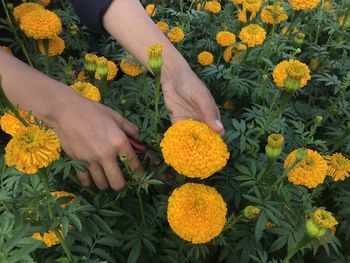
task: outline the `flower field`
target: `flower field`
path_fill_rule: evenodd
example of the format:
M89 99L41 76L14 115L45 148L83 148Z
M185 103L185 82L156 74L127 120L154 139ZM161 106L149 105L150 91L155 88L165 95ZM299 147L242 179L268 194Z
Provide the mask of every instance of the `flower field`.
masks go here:
M0 263L31 262L129 262L200 262L269 263L350 262L350 0L224 0L218 1L188 0L173 0L141 1L152 20L188 62L193 70L209 89L219 107L225 133L222 137L205 123L192 119L182 120L172 124L160 86L163 62L163 46L156 42L146 50L152 74L106 33L94 34L81 23L69 1L31 1L18 5L10 1L1 0L0 8L6 15L0 21L0 48L49 76L69 86L80 95L118 111L139 127L139 137L130 141L144 167L144 174L132 169L128 155L119 156L118 162L127 184L121 191L101 190L94 186L85 188L76 177L76 172L86 171L87 164L80 160L73 160L66 154L54 129L19 105L12 105L0 87Z

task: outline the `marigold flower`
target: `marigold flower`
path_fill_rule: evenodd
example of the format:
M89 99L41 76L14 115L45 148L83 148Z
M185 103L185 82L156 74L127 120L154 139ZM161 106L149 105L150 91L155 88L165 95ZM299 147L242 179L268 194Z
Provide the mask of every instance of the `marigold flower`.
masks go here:
M225 166L229 157L229 153L226 146L221 137L204 123L190 119L180 121L172 125L165 133L160 145L166 163L170 165L179 173L189 177L205 179L210 176Z
M13 55L12 51L11 50L11 49L6 46L0 46L0 50L1 50L11 55Z
M175 233L183 239L194 244L206 243L216 237L221 233L226 221L226 215L227 211L226 204L220 194L212 187L201 184L187 183L176 189L173 192L169 198L168 203L167 216L170 226Z
M46 129L33 125L34 126L27 127L16 133L7 145L5 149L5 160L8 167L15 166L18 171L29 174L34 174L41 168L47 167L51 163L59 158L60 152L60 143L56 134L50 129Z
M40 10L44 10L43 6L39 4L35 3L22 3L14 8L13 11L13 15L16 21L21 22L21 18L25 15L33 11Z
M248 19L247 21L247 10L245 8L238 10L238 20L242 23L247 23ZM251 12L250 14L249 21L252 21L256 16L257 12Z
M254 47L254 46L263 44L264 41L266 37L266 31L260 26L256 24L251 24L247 26L246 26L241 30L239 34L239 38L245 43L246 43L248 47Z
M108 69L107 79L108 81L112 80L116 77L118 70L117 65L112 61L107 61L107 65ZM101 80L101 78L97 70L95 73L95 79L100 80Z
M350 160L348 159L340 153L335 153L330 156L324 156L324 157L327 162L328 166L327 175L331 176L332 177L334 181L344 181L350 174Z
M158 9L156 9L154 4L150 4L146 6L145 10L148 15L152 17L156 16L157 10Z
M185 35L182 29L178 27L176 27L172 28L168 33L167 36L169 40L173 43L177 43L183 40L185 36Z
M243 8L250 12L257 12L259 11L262 4L262 0L243 0L242 5L243 3Z
M243 2L243 0L232 0L230 1L234 4L242 4Z
M288 0L288 1L292 8L293 9L297 11L300 10L310 10L316 8L317 6L320 2L320 0Z
M84 72L83 70L79 72L77 76L77 80L80 81L87 80L88 78L88 77L85 71Z
M325 9L329 9L333 6L332 5L330 2L326 1L325 1L323 5L323 6Z
M49 195L56 197L57 199L65 197L72 197L70 198L72 199L67 202L63 204L61 204L61 207L64 208L72 204L75 199L76 199L76 195L68 192L62 191L54 191L49 193L51 194Z
M286 87L286 84L291 84L286 82L289 80L291 82L296 82L296 88L300 88L304 87L311 78L310 73L310 71L307 65L297 60L291 59L287 61L283 61L276 65L272 75L273 75L274 81L277 87L281 88Z
M221 10L221 6L220 2L216 1L206 1L204 7L205 10L216 14L217 12L218 14Z
M154 44L150 46L147 51L148 55L148 63L152 70L155 74L159 74L162 66L163 64L163 59L162 55L163 49L164 46L161 44Z
M122 71L122 72L129 76L135 77L141 75L143 72L142 66L139 63L132 59L128 58L124 58L121 60L120 67Z
M236 40L236 37L234 33L227 31L219 31L221 32L217 33L216 38L217 43L223 47L226 47L234 44Z
M169 31L169 27L167 23L163 21L160 21L156 24L159 29L164 33L168 32Z
M274 148L278 148L282 146L284 142L284 138L283 135L274 133L273 133L268 136L268 145Z
M44 233L44 235L39 234L41 233L36 233L32 234L32 238L33 238L40 241L44 242L47 247L51 247L60 244L60 243L57 237L54 232L55 231L50 230L50 231ZM62 233L61 230L60 232Z
M232 57L233 54L235 57L239 57L242 51L246 50L247 48L248 47L244 44L238 43L240 44L237 44L230 46L226 48L223 54L224 61L228 63L231 61Z
M91 76L95 76L94 75L96 71L97 66L96 62L98 58L98 56L94 54L86 54L85 57L85 61L84 66L88 74L91 74Z
M269 24L279 24L282 22L287 20L288 19L288 15L284 13L283 12L284 8L280 5L278 4L276 5L267 5L261 12L261 19L264 23Z
M307 235L311 238L314 238L323 236L327 229L333 230L338 223L336 219L334 218L330 212L321 209L317 209L319 210L315 210L311 215L311 218L307 220L306 225L306 231Z
M71 88L81 95L89 99L94 101L99 102L101 98L99 90L97 87L89 83L85 82L78 81L71 85Z
M327 172L327 164L326 162L319 153L310 149L306 149L306 157L297 164L288 174L288 180L292 183L296 185L303 185L310 189L316 187L323 182L326 176ZM284 168L288 169L296 162L298 151L302 149L298 149L291 152L287 157L284 163Z
M246 219L250 220L254 220L255 219L259 216L260 212L260 209L254 206L250 205L244 208L243 213Z
M47 39L51 39L55 37L62 32L62 26L60 18L54 13L48 10L41 10L39 9L26 14L21 18L20 29L24 32L26 36L38 40Z
M0 118L0 126L3 131L12 136L13 136L17 133L25 128L24 124L13 114L11 112L7 112L2 116ZM34 118L32 115L29 119L29 115L28 113L24 111L19 111L20 114L24 120L28 120L28 122L32 123L34 122Z
M65 43L63 39L57 36L48 40L48 56L57 56L61 54L64 51L65 47ZM38 46L39 52L43 55L45 55L46 54L44 40L39 40L38 42Z
M199 53L197 57L198 63L202 65L202 66L206 66L212 64L214 60L214 56L212 55L213 54L207 51L202 51L204 52Z

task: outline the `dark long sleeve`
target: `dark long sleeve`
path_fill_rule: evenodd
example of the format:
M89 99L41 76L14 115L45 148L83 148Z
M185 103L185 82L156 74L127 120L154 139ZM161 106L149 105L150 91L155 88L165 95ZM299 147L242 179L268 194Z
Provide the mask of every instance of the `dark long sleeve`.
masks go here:
M71 0L71 1L76 12L82 23L86 25L91 31L96 32L103 32L103 28L102 19L104 14L107 10L112 1L113 0Z

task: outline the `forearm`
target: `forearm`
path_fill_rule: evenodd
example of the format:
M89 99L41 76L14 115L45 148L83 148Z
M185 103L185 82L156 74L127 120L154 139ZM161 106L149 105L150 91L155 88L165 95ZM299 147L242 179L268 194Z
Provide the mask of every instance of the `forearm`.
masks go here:
M189 66L182 56L172 44L156 26L144 10L144 9L138 0L114 0L105 14L103 18L103 23L106 30L130 53L142 64L149 69L148 64L147 48L151 45L156 43L160 43L164 45L164 49L163 53L164 63L162 71L162 80L167 79L171 76L175 76L183 70L189 70Z
M2 77L2 85L5 93L9 99L15 106L19 106L22 110L31 111L36 116L48 120L54 117L57 112L68 103L67 98L73 98L77 96L74 91L65 85L55 80L50 78L10 55L0 50L0 73Z

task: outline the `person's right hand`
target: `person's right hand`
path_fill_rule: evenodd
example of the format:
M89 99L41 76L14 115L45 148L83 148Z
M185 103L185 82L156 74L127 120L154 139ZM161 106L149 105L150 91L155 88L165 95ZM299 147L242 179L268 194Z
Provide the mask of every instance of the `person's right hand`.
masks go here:
M88 172L78 172L78 177L81 183L85 186L90 186L93 180L99 189L105 189L109 187L117 191L121 190L125 185L125 181L118 165L118 156L125 155L128 157L128 162L131 169L136 171L142 173L143 169L135 153L128 140L128 136L136 139L138 136L138 127L124 118L117 112L103 105L79 96L73 97L66 105L54 118L47 120L47 124L54 129L60 140L63 149L72 159L85 161L87 164Z

